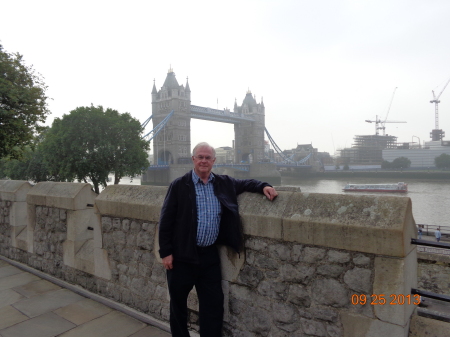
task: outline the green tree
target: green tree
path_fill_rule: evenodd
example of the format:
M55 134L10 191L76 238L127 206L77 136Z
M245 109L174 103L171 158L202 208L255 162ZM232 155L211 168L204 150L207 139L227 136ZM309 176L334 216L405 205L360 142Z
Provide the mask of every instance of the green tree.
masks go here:
M8 156L12 158L20 158L26 147L32 145L35 133L40 130L39 122L45 122L46 117L49 113L47 106L46 87L41 76L36 74L31 66L25 66L22 55L17 53L13 54L6 52L0 44L0 158Z
M401 157L394 159L391 165L392 168L405 168L410 167L411 163L411 162L408 158L404 157Z
M33 144L24 148L20 159L3 158L0 162L0 177L6 177L13 180L30 180L36 183L42 181L53 181L58 180L50 174L45 161L43 158L42 152L40 144L45 134L49 127L44 127L40 135L34 138Z
M383 161L381 165L382 170L383 169L387 169L392 168L392 163L388 161L384 160Z
M434 161L437 168L450 168L450 155L442 153L440 156L436 157Z
M108 109L104 110L102 106L95 106L77 108L61 118L56 118L52 126L46 134L42 146L43 156L51 175L62 181L71 181L75 180L87 182L89 178L93 182L95 192L99 194L99 186L106 187L109 173L114 173L115 177L114 183L117 184L123 176L133 176L139 174L149 165L147 159L147 152L149 148L149 143L141 138L141 130L140 122L132 117L128 113L120 114L116 110Z

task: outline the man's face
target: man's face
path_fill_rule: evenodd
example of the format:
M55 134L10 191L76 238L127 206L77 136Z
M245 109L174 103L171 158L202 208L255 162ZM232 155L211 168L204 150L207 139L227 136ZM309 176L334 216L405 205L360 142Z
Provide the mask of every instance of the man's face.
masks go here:
M211 172L213 164L214 164L215 160L212 149L208 147L201 147L196 150L196 152L192 158L194 165L194 169L197 175L203 175L201 176L207 175Z

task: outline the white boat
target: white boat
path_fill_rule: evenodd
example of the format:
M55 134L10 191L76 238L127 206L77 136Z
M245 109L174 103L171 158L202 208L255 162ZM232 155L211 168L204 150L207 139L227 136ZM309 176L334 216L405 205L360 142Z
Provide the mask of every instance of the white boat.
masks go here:
M398 182L397 184L353 184L349 183L344 187L343 191L348 192L374 192L401 193L405 193L408 191L408 187L406 183L402 182Z

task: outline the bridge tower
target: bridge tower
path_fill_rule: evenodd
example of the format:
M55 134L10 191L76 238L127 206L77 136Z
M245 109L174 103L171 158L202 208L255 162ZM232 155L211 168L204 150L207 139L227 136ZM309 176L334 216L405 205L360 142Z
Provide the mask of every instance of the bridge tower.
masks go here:
M190 113L191 92L187 78L186 87L179 85L172 68L168 70L167 76L161 89L157 92L155 83L154 82L152 93L152 103L153 127L156 127L173 109L174 113L169 121L155 138L153 144L154 164L158 165L173 164L183 164L191 162L190 145L190 122L191 118Z
M257 163L264 159L264 139L265 117L265 109L263 101L261 99L261 103L257 103L255 98L252 94L250 90L248 90L241 106L237 105L235 100L234 112L244 116L250 117L254 121L247 121L236 123L234 127L235 131L235 163L248 162Z

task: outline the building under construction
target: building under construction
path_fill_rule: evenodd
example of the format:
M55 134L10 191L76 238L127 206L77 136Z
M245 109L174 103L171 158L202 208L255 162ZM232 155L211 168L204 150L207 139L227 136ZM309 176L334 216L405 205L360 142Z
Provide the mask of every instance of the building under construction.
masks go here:
M382 153L384 149L397 149L397 137L388 135L356 135L354 138L354 142L351 148L347 148L340 150L340 156L341 164L370 165L379 165L383 162Z

